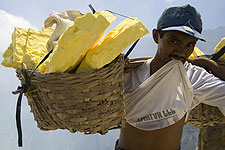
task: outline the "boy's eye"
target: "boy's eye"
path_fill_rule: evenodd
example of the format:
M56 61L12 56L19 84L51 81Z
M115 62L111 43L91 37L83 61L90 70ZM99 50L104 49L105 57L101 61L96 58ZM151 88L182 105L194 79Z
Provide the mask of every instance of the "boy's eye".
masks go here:
M180 43L176 40L170 40L170 42L172 45L176 45Z
M177 44L179 42L175 41L172 41L173 44Z
M187 47L195 47L195 43L191 43L187 45L189 46Z

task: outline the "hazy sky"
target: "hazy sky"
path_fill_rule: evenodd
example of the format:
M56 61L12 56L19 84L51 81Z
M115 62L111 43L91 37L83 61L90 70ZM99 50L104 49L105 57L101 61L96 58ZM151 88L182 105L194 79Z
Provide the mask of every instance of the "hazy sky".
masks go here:
M2 61L2 52L7 48L11 41L11 34L13 31L14 26L27 28L42 29L44 21L52 10L59 12L67 10L78 10L83 13L90 12L88 4L92 4L97 11L106 10L111 10L128 16L137 17L143 22L150 31L155 28L158 17L159 17L164 9L173 5L180 5L189 3L194 6L201 13L203 21L203 29L214 29L220 26L225 26L225 19L224 15L225 5L225 0L191 0L193 1L187 0L63 0L59 1L53 0L0 0L0 61ZM0 65L0 84L2 87L0 88L1 104L2 105L0 115L0 119L7 116L8 118L0 122L1 126L4 125L9 127L6 129L0 128L0 134L8 135L4 138L6 142L0 141L1 147L11 145L10 140L13 141L12 149L16 148L16 136L15 138L16 132L14 116L14 109L16 102L17 96L12 96L11 91L16 89L19 84L19 82L15 75L14 69L4 67ZM33 121L26 102L23 107L26 107L23 116L29 115L29 122L33 123ZM28 129L40 131L35 127L35 123L31 128L29 123ZM118 16L115 24L124 19ZM147 37L152 36L149 33ZM117 132L114 137L117 138ZM111 142L111 138L109 138L109 143ZM30 135L26 137L29 139ZM114 145L112 142L110 146ZM26 132L27 129L23 130Z
M177 5L181 5L189 3L197 8L197 10L201 13L203 21L203 29L214 29L220 26L224 26L225 24L224 14L225 6L225 0L215 0L217 1L205 0L110 0L63 0L61 1L49 0L2 0L0 2L0 51L5 50L10 42L11 38L11 34L14 26L27 27L31 26L33 28L40 29L43 27L43 23L53 9L54 11L61 12L67 10L78 10L85 13L90 11L88 4L92 4L96 10L109 10L121 13L128 16L137 17L143 22L150 31L155 27L158 18L164 9L170 6ZM114 26L124 18L117 16L117 20ZM148 34L147 37L152 35Z
M92 4L96 10L103 10L107 9L125 14L129 16L138 17L150 28L154 27L157 19L163 10L169 6L174 5L179 5L189 3L195 6L199 11L202 15L204 22L204 28L215 28L221 25L225 24L224 14L225 2L224 0L218 0L214 1L210 0L110 0L112 1L106 0L63 0L59 1L53 0L0 0L0 9L4 10L7 12L17 16L21 16L32 24L37 26L42 27L44 20L52 10L60 11L69 10L79 10L84 13L90 11L88 4Z
M3 51L8 45L10 41L12 30L13 32L13 26L28 27L29 23L34 28L42 29L44 20L48 17L49 13L53 10L60 12L67 10L78 10L85 13L90 11L88 4L92 4L96 10L111 10L128 16L137 17L145 24L150 31L155 27L158 18L164 9L170 6L177 5L181 5L189 3L197 8L197 10L201 13L203 21L203 29L214 29L220 26L224 26L225 24L224 14L225 6L225 0L215 0L217 1L205 0L110 0L63 0L61 1L49 0L2 0L0 2L0 51ZM124 18L118 16L116 24ZM146 35L151 37L151 34Z

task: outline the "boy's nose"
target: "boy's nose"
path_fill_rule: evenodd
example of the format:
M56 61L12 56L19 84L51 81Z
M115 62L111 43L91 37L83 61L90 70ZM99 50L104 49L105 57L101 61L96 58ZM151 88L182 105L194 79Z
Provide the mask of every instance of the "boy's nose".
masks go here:
M176 48L174 53L178 56L181 57L185 57L185 54L187 51L184 46L180 46Z

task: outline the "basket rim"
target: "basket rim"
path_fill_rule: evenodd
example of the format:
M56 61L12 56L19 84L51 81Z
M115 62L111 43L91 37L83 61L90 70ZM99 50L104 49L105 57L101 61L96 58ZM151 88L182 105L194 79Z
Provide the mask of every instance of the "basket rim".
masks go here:
M112 66L116 64L118 63L116 62L121 62L123 60L124 54L123 55L122 53L118 55L114 60L109 63L105 65L102 68L98 69L97 69L91 72L85 72L73 73L63 72L47 73L43 73L36 71L32 74L34 75L43 76L43 75L50 76L80 76L94 74L98 72L107 70L107 67L105 66ZM16 69L18 70L22 70L26 72L28 74L32 73L33 70L31 69L26 69L20 66Z

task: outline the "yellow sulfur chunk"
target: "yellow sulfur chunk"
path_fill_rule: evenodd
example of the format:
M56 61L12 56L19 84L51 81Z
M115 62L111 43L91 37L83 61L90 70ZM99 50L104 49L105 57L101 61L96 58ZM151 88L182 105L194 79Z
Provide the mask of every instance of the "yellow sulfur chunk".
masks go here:
M0 63L4 66L7 67L13 67L13 62L11 61L13 61L12 57L13 57L12 53L13 55L12 48L12 42L7 49L5 51L2 56L3 56L4 60Z
M198 57L196 56L205 55L201 50L196 47L195 47L193 52L192 53L189 57L191 59L197 58Z
M46 63L46 73L59 72L64 72L73 70L80 62L84 57L89 49L99 40L106 30L112 23L116 18L113 14L107 11L102 11L98 12L94 13L96 14L88 13L87 13L83 16L76 18L73 25L67 28L67 29L62 35L58 41L58 44L53 51Z
M35 69L35 68L48 52L46 46L47 42L49 39L54 30L54 28L42 28L41 32L33 29L28 29L28 35L26 47L24 56L23 57L23 62L26 68L31 69ZM39 65L38 71L43 72L44 72L46 65L45 67L45 63L43 63L40 67Z
M107 36L103 39L101 43L92 48L87 54L85 58L81 63L76 72L76 73L83 72L90 72L97 69L101 68L105 65L109 63L113 60L125 49L131 44L149 32L142 22L137 18L128 18L123 21L115 28L109 32Z
M217 52L225 46L225 37L221 39L221 40L214 49L215 52ZM225 54L224 54L218 59L225 59Z
M16 69L17 68L20 66L22 66L22 61L25 49L25 47L27 36L27 29L15 27L14 30L14 32L12 34L12 42L6 51L4 52L3 57L4 59L1 64L6 67L12 67Z
M34 69L36 66L43 58L47 53L46 46L46 44L50 36L54 30L53 28L43 28L42 31L38 31L33 29L27 29L15 27L14 31L12 35L12 42L8 48L7 48L3 54L4 59L1 64L6 67L12 67L16 69L20 66L22 66L27 69ZM43 70L45 69L45 65L43 64L40 68L39 70Z

